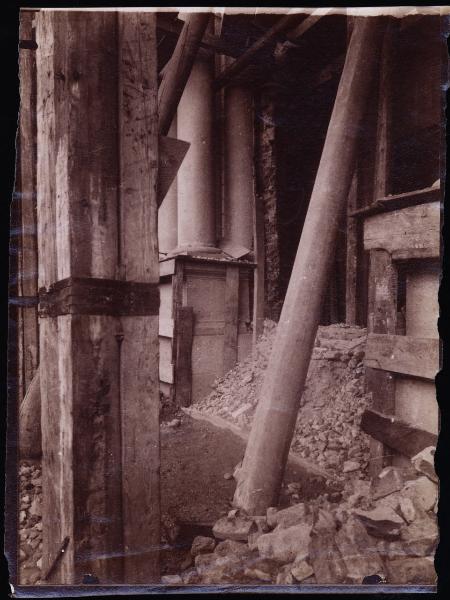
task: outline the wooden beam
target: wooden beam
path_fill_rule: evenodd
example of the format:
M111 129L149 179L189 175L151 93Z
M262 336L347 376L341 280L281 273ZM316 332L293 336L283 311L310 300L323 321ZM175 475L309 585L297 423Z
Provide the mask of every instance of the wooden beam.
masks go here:
M194 314L192 306L179 306L176 319L177 325L177 354L174 372L176 401L177 406L187 407L191 405L192 401L192 348L193 336Z
M374 250L370 252L369 273L368 306L367 327L369 333L390 334L397 334L397 305L398 271L389 254L383 250ZM391 373L366 368L366 384L368 389L372 394L372 405L374 409L394 414L395 408L395 381ZM370 444L371 459L369 465L369 471L373 477L377 475L390 460L386 457L390 454L378 440L372 440Z
M291 13L282 17L246 51L219 75L214 82L214 89L217 90L226 85L249 65L258 53L266 47L280 34L288 29L293 27L298 16Z
M358 252L358 223L350 216L351 212L355 210L357 203L357 170L355 170L347 202L346 255L346 296L345 300L346 318L346 324L355 325L357 321L357 274Z
M210 34L205 32L199 47L235 58L240 55L241 51L240 47L229 44L222 39L219 34ZM173 20L169 20L159 15L157 17L157 29L158 29L167 33L174 38L178 38L182 31L184 24L184 22L179 19Z
M308 370L331 266L339 224L337 216L341 214L351 185L358 140L358 132L362 124L371 81L377 66L383 19L361 19L355 25L338 90L299 245L263 384L243 462L242 471L234 497L234 503L251 514L265 514L267 507L277 504L289 449L292 439L302 393Z
M371 216L364 220L364 250L382 249L392 254L393 259L420 258L439 258L440 254L441 206L439 200L431 203L409 207Z
M433 380L439 369L439 340L412 337L404 335L372 334L368 335L365 351L365 366L373 368Z
M425 448L431 446L436 446L437 440L437 435L413 426L395 417L372 410L367 410L362 414L361 426L362 430L390 448L409 458L411 458Z
M187 18L179 37L173 54L163 76L158 93L159 133L163 135L167 135L189 76L203 36L206 30L210 17L210 13L192 13Z
M332 12L333 9L329 8L317 8L296 27L286 33L287 39L292 42L295 42L301 37L309 30L317 24L323 17Z
M120 180L120 273L125 280L144 282L156 286L159 281L157 222L157 193L159 156L158 137L157 70L155 14L143 12L118 12L119 56ZM140 584L159 581L160 507L159 472L160 467L159 448L159 332L158 315L121 318L120 367L120 395L122 410L121 430L122 434L122 489L124 560L124 584Z
M37 14L37 98L38 112L37 167L39 270L39 286L47 289L58 280L71 276L115 278L117 266L117 194L118 168L117 127L117 48L116 17L114 13L79 13L67 11L42 11ZM40 319L40 376L42 407L43 537L43 571L47 570L63 539L69 537L68 547L49 577L49 583L72 584L81 582L84 573L92 572L102 581L123 583L122 558L121 457L119 385L119 348L116 340L117 324L115 317L92 315L64 315Z
M256 265L253 276L253 284L254 288L253 301L253 325L252 346L254 352L255 350L258 337L263 333L264 325L265 293L265 252L264 219L264 208L261 195L255 191L253 203L253 236L254 258Z
M36 113L36 56L33 50L19 49L20 107L19 129L20 173L20 211L21 215L20 260L18 276L19 296L36 297L38 285L37 233L36 212L36 140L37 136ZM39 336L37 306L20 307L21 343L22 351L19 356L21 379L23 391L27 390L32 381L39 363ZM20 39L34 41L35 35L32 12L20 13ZM39 418L35 423L36 428L41 427ZM39 417L39 411L34 415Z
M225 308L224 319L223 342L223 374L225 374L236 365L238 353L238 330L239 308L239 267L234 265L226 267L225 292Z
M441 197L441 189L439 185L418 190L392 195L376 199L371 205L354 211L349 215L352 217L367 217L375 214L392 211L413 206L440 201Z
M154 291L159 278L156 223L157 219L156 192L158 157L155 15L148 13L97 13L41 11L38 15L38 197L39 285L46 290L65 278L115 280L120 275L122 287L136 281ZM143 316L76 313L42 317L40 325L43 470L43 570L47 570L63 539L69 538L68 546L49 577L49 583L80 584L85 573L93 573L101 583L146 583L159 580L159 452L158 317L154 309Z

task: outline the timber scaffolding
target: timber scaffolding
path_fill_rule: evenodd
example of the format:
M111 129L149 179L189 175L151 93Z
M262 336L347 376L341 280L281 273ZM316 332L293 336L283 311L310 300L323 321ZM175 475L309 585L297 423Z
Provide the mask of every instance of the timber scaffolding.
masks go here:
M436 321L440 256L442 79L447 65L442 57L440 16L356 19L326 13L251 16L133 12L54 12L45 10L21 12L20 75L21 95L19 168L20 220L17 307L18 323L18 399L20 407L20 445L22 457L42 455L44 562L47 583L79 584L86 573L95 573L101 583L159 583L159 389L183 407L208 393L211 383L251 352L267 315L280 321L234 502L255 515L276 504L318 324L338 322L367 326L367 387L373 394L373 408L364 415L362 427L373 437L371 467L373 475L436 442L438 415L433 380L440 363ZM403 110L406 88L413 107ZM64 542L64 557L55 559Z

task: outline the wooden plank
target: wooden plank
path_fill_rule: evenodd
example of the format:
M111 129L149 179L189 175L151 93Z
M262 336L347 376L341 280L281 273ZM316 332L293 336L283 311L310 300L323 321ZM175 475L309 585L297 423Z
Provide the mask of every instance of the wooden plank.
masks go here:
M356 206L357 202L357 171L355 170L347 202L347 225L346 232L347 236L346 245L346 296L345 300L346 318L346 323L354 326L357 322L357 283L358 249L358 226L354 219L349 216Z
M19 294L23 296L33 297L37 296L38 274L36 206L36 143L37 135L36 112L36 57L35 52L27 49L20 49L19 54L20 102L19 134L20 168L20 201L21 223L22 228L20 240L20 266L18 274ZM21 364L20 369L23 375L23 389L27 390L34 376L39 363L39 340L37 306L32 306L20 309L21 317L21 337L22 351L19 357ZM20 13L19 35L21 40L35 40L35 31L33 25L33 12ZM39 418L35 424L36 429L40 427ZM38 418L40 413L35 413Z
M372 250L370 254L368 302L368 320L367 325L369 333L391 334L395 336L397 325L397 300L398 272L388 253L382 250ZM372 405L374 409L393 413L395 409L395 381L392 374L366 368L366 383L368 390L372 392ZM372 440L370 446L371 459L369 466L370 473L374 476L382 469L385 463L391 462L387 457L390 453L376 440Z
M162 203L190 146L190 143L166 136L159 136L159 155L158 178L157 202L159 207Z
M121 246L120 259L120 271L124 279L157 284L159 280L157 221L158 148L157 70L155 14L144 12L118 12L119 38L119 88L121 212L120 225ZM159 473L159 367L158 316L121 318L123 337L121 344L122 467L124 551L124 578L122 583L139 584L159 581L160 508Z
M368 335L365 351L365 365L372 368L434 380L439 368L439 339L416 338L404 335L372 334Z
M225 291L225 308L224 319L223 342L223 373L225 374L235 366L237 359L238 345L237 347L238 335L239 305L239 267L233 265L226 268Z
M367 410L362 414L361 426L362 430L392 449L409 458L411 458L428 446L436 446L437 440L437 435L413 426L393 416L373 410Z
M254 257L256 264L253 277L253 313L252 317L253 321L253 331L252 344L253 352L255 351L257 339L263 333L264 323L265 295L265 237L264 214L264 208L262 198L260 194L255 192L253 202L253 235Z
M440 224L441 204L437 202L399 209L385 214L380 214L368 217L364 222L364 246L365 250L382 249L392 254L394 259L407 258L440 258Z
M192 306L179 306L177 312L177 353L174 378L175 380L175 395L177 406L190 406L192 399L192 351L193 331L194 315Z
M356 217L365 217L384 212L388 212L399 209L437 201L441 200L441 190L440 185L426 188L379 198L375 200L372 204L367 207L353 211L349 216Z
M109 13L96 14L42 11L37 17L38 145L37 178L38 201L39 285L47 288L53 283L66 277L93 277L114 278L117 267L117 128L117 88L116 15ZM102 581L122 583L122 526L120 466L119 354L116 337L116 321L113 317L67 315L40 319L43 473L43 569L47 569L64 537L70 538L66 552L51 575L49 583L78 583L85 572L92 572Z

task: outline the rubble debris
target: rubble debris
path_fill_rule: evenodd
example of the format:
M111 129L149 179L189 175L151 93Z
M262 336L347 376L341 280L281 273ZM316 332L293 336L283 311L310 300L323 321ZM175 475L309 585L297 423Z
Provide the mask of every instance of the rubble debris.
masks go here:
M227 539L218 544L212 553L195 556L195 576L190 568L183 575L183 579L203 584L233 583L276 584L282 585L309 584L342 584L409 583L434 584L433 556L438 538L438 529L433 509L436 484L425 476L403 483L405 476L411 473L409 464L401 468L389 467L372 480L356 477L346 481L338 503L330 502L332 494L326 493L305 502L297 502L286 508L270 507L265 516L249 517L238 509L231 510L225 518L228 523L242 519L253 522L246 540Z
M242 514L231 515L224 516L216 522L213 528L213 533L216 538L224 540L248 541L248 537L251 532L256 530L256 526L252 518Z
M194 557L199 554L206 553L212 553L216 545L216 541L212 538L202 536L198 536L194 538L191 548L191 555Z
M281 529L277 529L270 533L264 534L259 537L257 541L257 547L261 557L275 560L283 564L294 560L298 554L307 552L310 539L311 529L311 525L304 523Z
M369 511L355 510L354 513L362 522L365 526L368 533L373 536L388 539L394 539L400 536L400 529L404 522L402 518L392 509L386 506L380 505L374 509Z
M356 475L365 476L369 457L369 436L359 429L361 415L370 404L370 396L364 391L364 349L366 338L366 330L360 327L337 324L319 327L291 447L291 452L315 463L322 468L335 470L340 481ZM224 376L216 380L211 394L195 404L195 410L210 416L217 416L246 431L250 429L276 330L276 323L266 320L263 333L258 342L254 353ZM233 474L235 480L240 475L238 466ZM299 493L293 489L288 493Z
M25 585L33 585L41 583L42 547L42 474L40 464L36 461L30 461L22 460L19 465L19 572L20 582Z
M425 475L432 481L436 483L438 482L438 478L435 471L434 467L434 463L435 447L431 446L424 449L411 459L411 463L418 472Z
M438 494L438 489L437 485L424 475L414 480L407 481L404 486L401 492L402 497L408 497L413 501L414 505L426 511L434 509Z

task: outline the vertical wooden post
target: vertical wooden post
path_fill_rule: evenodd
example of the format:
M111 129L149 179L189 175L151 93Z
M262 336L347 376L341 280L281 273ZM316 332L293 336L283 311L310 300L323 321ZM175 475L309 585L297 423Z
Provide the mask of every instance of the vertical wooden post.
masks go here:
M140 583L158 580L159 511L158 360L156 188L157 160L156 83L154 15L110 12L89 13L41 11L38 16L38 219L40 307L41 387L42 409L44 570L48 568L64 538L69 537L68 547L49 580L53 583L80 584L85 573L94 573L101 583ZM59 299L60 290L68 288L69 307Z
M357 208L357 170L355 169L347 202L347 217L346 221L347 225L346 260L346 296L345 300L346 314L346 323L350 325L355 325L357 321L357 309L356 305L357 297L356 291L357 281L358 241L358 220L348 215Z
M253 328L252 345L253 351L255 351L257 339L263 332L264 322L265 288L265 260L264 225L264 208L261 195L255 191L253 201L253 236L254 258L256 265L253 276L254 277L253 310Z
M21 341L22 351L19 359L21 363L20 369L24 395L33 378L39 363L38 330L37 304L33 303L37 296L37 284L38 274L36 224L36 61L35 50L30 48L20 48L19 57L20 95L19 136L20 162L20 203L21 219L19 285L19 293L24 299L29 301L29 306L23 305L20 310L21 316ZM20 14L20 39L28 42L34 41L33 13L29 10ZM40 419L39 412L35 416L37 428Z
M159 269L157 227L157 176L158 154L157 71L155 14L119 12L119 50L120 184L120 263L121 277L125 280L152 284L157 288L159 281ZM160 515L159 504L159 367L158 312L152 315L125 317L121 319L123 338L121 346L121 381L123 500L123 527L125 558L124 583L147 583L159 580Z
M239 267L234 265L229 265L226 269L225 292L225 311L224 318L223 349L223 373L225 374L236 365L238 353L238 334L239 302Z
M340 216L350 188L358 139L357 133L362 122L371 79L377 64L382 27L379 19L361 18L355 24L328 129L327 135L282 312L245 455L240 478L233 502L253 514L264 514L268 506L276 505L294 430L302 391L307 374L333 254Z
M397 269L387 250L370 250L369 258L368 320L367 325L369 333L397 334L397 298L398 276ZM391 93L391 69L394 35L396 24L392 21L387 28L383 43L379 82L378 101L378 118L377 127L373 195L373 200L384 197L389 193L391 143L390 145ZM384 371L367 368L366 373L367 388L372 392L372 408L387 414L395 414L395 380L392 374ZM370 453L369 472L371 476L377 475L385 465L390 463L390 450L377 440L370 439Z
M192 306L178 306L176 321L177 325L176 366L174 377L175 377L175 384L177 405L185 407L190 406L192 401L192 351L193 331L194 315Z

